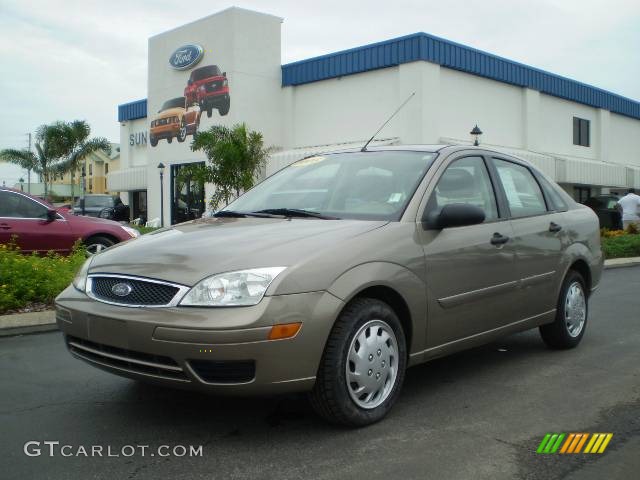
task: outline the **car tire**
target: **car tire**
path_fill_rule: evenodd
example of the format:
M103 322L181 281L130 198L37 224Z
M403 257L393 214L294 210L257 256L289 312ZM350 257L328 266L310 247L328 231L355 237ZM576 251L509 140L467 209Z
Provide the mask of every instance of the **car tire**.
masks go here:
M91 237L84 242L86 251L88 256L90 256L99 253L103 250L115 244L116 242L109 238L101 236L95 236Z
M184 142L187 136L187 127L185 122L183 118L180 126L180 130L178 131L178 135L176 136L177 140L181 143Z
M550 347L556 349L567 349L576 347L580 342L586 330L588 315L588 295L586 291L586 284L581 274L574 270L570 270L564 280L561 288L556 311L556 317L553 323L540 326L539 331L544 342Z
M311 404L315 411L329 422L354 427L366 426L382 419L390 410L399 396L405 373L407 358L405 334L398 317L389 305L379 300L368 298L357 298L347 305L336 322L328 338L319 367L315 385L309 396ZM372 335L386 337L386 341L371 343L367 342Z
M158 140L157 138L152 136L150 139L150 143L152 147L153 147L157 146L158 142Z
M224 102L222 106L218 108L218 113L222 116L223 116L227 115L230 109L230 97L227 97Z
M168 137L167 139L167 143L170 143L168 144L172 143L173 139L173 137Z

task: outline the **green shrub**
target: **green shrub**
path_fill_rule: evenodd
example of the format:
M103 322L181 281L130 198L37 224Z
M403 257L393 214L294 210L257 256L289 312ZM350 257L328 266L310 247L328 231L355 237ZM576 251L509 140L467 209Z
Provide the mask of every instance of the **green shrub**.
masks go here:
M15 246L10 244L1 244L0 249L0 314L9 310L22 308L33 302L51 303L58 294L71 283L75 274L82 265L86 258L84 249L78 243L70 255L63 256L49 252L46 256L21 254Z
M640 235L634 234L624 234L615 236L601 238L603 252L607 259L613 258L636 257L640 257Z
M158 230L158 228L142 226L130 225L131 227L136 229L142 234L144 234L149 233L153 231Z

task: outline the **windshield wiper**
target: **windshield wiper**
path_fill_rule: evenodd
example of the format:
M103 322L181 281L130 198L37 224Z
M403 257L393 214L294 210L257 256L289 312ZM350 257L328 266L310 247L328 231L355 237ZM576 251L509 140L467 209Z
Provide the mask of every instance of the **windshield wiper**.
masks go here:
M221 210L213 214L214 217L242 218L250 217L267 218L273 218L274 215L267 212L263 213L259 212L245 212L226 210Z
M265 209L250 213L257 214L262 214L281 215L287 217L302 217L322 219L329 220L339 220L338 217L329 216L321 214L317 212L310 211L301 209L289 208L272 208L268 209Z

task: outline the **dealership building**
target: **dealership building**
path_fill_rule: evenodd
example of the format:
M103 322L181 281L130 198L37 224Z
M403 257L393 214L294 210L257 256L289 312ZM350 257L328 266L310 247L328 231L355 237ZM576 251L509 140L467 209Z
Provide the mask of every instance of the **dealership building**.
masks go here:
M216 124L231 125L241 122L264 134L265 144L279 149L268 161L267 175L307 155L362 145L411 94L416 93L374 141L374 145L418 144L472 144L471 130L477 125L481 131L480 145L527 159L565 188L578 202L602 193L619 193L630 187L640 188L640 102L592 86L421 32L283 65L281 61L281 18L234 7L153 37L149 39L147 98L118 106L121 169L107 174L108 191L119 191L132 210L133 217L158 218L163 210L165 226L200 216L213 186L200 184L191 177L189 166L206 161L204 153L190 151L192 134Z

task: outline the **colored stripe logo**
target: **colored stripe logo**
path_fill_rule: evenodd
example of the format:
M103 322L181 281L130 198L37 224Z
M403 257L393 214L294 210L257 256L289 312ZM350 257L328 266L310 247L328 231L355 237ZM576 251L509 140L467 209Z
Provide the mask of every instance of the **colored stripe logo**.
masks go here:
M567 434L563 433L547 433L542 440L536 451L539 454L574 454L583 453L588 454L603 453L614 435L611 433L572 433Z

